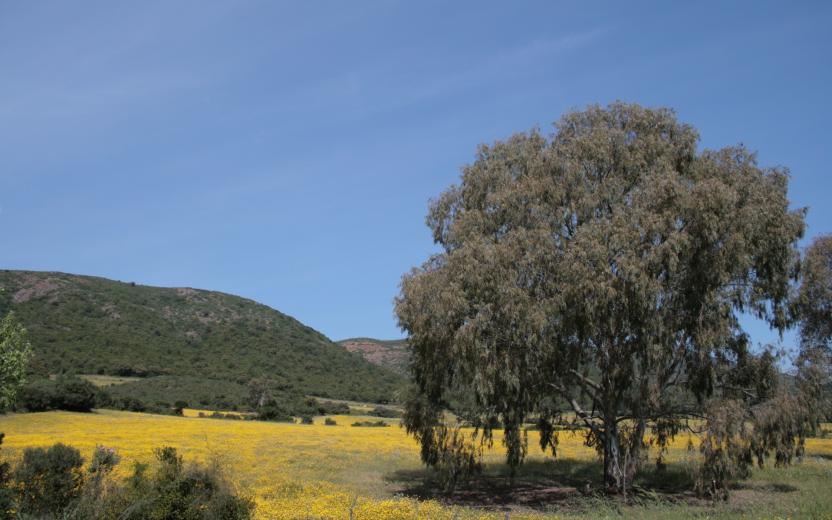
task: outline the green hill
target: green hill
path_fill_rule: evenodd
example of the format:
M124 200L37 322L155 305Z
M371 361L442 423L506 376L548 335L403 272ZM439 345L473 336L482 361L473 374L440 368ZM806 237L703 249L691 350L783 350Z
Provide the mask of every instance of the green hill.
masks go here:
M139 377L143 379L119 385L117 392L165 402L181 399L223 407L244 405L248 382L254 379L266 379L278 391L345 399L377 402L390 400L403 380L400 376L338 346L320 333L292 318L257 302L224 293L186 288L158 288L93 277L50 272L0 271L0 314L13 309L28 330L35 353L32 369L42 374L71 373Z

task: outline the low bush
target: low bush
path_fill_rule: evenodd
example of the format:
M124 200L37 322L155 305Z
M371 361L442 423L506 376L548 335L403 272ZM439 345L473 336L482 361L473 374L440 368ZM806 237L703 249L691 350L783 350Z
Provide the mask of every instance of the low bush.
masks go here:
M52 409L52 398L53 392L50 384L39 382L28 384L19 391L15 405L17 409L32 412L40 412Z
M109 448L102 446L96 446L89 467L89 472L92 474L107 474L120 462L120 458L114 448Z
M269 404L258 409L257 414L257 419L266 421L289 422L294 422L293 416L284 408L276 404Z
M250 499L237 495L224 476L219 465L186 464L175 448L165 447L156 450L156 466L135 463L131 477L119 482L114 479L113 470L119 462L118 454L112 448L96 447L87 471L82 471L83 460L77 449L61 444L57 444L47 449L33 448L25 450L23 458L13 473L13 483L7 483L7 466L0 466L0 503L2 518L24 518L80 520L248 520L253 516L254 504Z
M137 412L145 412L147 409L146 405L141 401L135 398L131 397L125 397L114 400L112 408L119 410Z
M385 418L399 418L403 415L401 412L395 409L381 406L377 406L372 410L368 414L368 415Z
M24 451L22 460L14 472L14 478L18 492L18 503L21 512L38 516L61 515L75 499L79 498L83 490L84 478L81 468L84 460L77 449L58 443L47 449L41 448L28 448Z
M133 475L127 479L125 486L119 489L102 504L97 505L97 509L117 513L112 517L127 520L153 519L212 520L245 520L251 518L254 508L253 501L237 496L222 474L219 466L186 465L174 447L164 447L156 450L157 465L153 473L149 473L146 465L137 464L134 468Z
M12 478L10 464L7 462L0 462L0 519L10 519L14 517L14 510L15 504L14 497L14 493L10 486ZM5 435L0 432L0 444L1 446Z
M232 413L225 413L216 411L207 417L212 418L219 419L236 420L240 420L244 418L238 414Z
M350 409L348 405L344 403L325 402L317 401L317 399L314 405L315 413L318 415L347 415L350 413Z
M88 381L74 376L61 376L54 380L46 379L36 380L26 386L20 391L17 401L17 407L31 412L37 412L51 410L61 410L81 412L89 412L100 403L106 406L111 400L107 394Z
M90 382L77 377L59 377L56 382L56 403L55 408L71 411L84 412L90 412L96 405L98 401L99 391L97 387Z
M334 419L326 417L324 421L324 424L328 426L333 426L337 425L337 423Z
M390 426L386 422L382 421L357 421L352 424L353 427L385 427Z

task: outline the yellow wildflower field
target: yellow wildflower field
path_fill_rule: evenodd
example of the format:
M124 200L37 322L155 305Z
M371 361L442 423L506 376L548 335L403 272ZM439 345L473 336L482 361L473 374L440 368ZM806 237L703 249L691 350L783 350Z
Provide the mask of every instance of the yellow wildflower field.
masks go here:
M391 482L391 474L420 470L419 447L400 427L351 427L352 422L368 418L353 416L336 416L337 426L325 426L322 418L316 418L314 425L164 416L103 410L91 414L52 412L0 416L0 430L7 435L2 448L3 459L15 459L24 448L62 442L79 448L87 458L96 445L115 447L122 457L119 472L130 472L131 461L150 462L154 448L165 445L176 447L187 460L211 461L217 459L223 463L241 492L249 494L257 503L257 519L346 519L352 506L355 519L504 519L504 513L446 507L435 501L420 501L395 495L397 485ZM584 446L580 436L568 434L561 437L559 457L590 460L595 457L594 451ZM832 457L832 441L811 439L808 450ZM537 434L529 431L529 461L542 461L547 457L536 448ZM521 520L556 517L523 511L512 513L511 518ZM686 439L679 439L671 451L671 459L684 456ZM486 453L486 462L500 462L499 439L495 439L495 449Z

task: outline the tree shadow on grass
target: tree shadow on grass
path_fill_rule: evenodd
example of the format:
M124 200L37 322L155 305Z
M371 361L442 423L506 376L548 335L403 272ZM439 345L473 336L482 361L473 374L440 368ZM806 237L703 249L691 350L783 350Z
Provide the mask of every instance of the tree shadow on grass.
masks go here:
M386 476L386 480L396 488L399 494L416 498L438 500L446 504L491 509L509 509L517 507L546 511L556 508L561 511L571 511L580 512L596 506L599 499L612 505L626 503L651 501L674 502L693 502L698 500L691 491L693 483L689 474L681 465L668 465L662 471L651 467L644 469L636 480L631 494L627 497L608 497L603 494L603 479L601 463L596 460L558 459L542 461L528 461L519 468L512 483L507 465L487 465L482 474L466 483L459 484L452 493L445 492L432 469L411 470L400 470Z
M773 492L780 493L790 493L799 491L798 487L789 484L777 483L765 483L743 482L732 483L730 487L733 490L749 490L769 493Z

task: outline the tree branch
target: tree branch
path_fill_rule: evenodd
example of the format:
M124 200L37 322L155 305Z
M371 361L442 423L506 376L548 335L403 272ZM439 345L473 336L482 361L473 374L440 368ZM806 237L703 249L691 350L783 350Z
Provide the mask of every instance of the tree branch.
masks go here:
M597 434L601 433L597 425L592 420L592 416L586 412L574 398L566 390L562 385L551 383L548 384L557 391L564 399L568 401L573 410L581 419L590 430Z
M577 377L582 386L586 389L587 387L592 389L596 392L601 393L601 388L599 384L586 377L580 373L576 370L570 368L569 372L576 377ZM591 392L587 392L593 400L597 400L597 394L592 394Z

